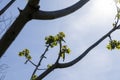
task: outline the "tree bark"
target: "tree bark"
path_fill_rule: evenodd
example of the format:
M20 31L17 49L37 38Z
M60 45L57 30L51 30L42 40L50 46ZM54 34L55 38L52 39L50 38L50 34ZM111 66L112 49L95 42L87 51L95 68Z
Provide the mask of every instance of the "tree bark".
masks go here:
M59 18L67 15L70 14L75 11L79 9L80 8L90 0L81 0L74 5L65 9L60 10L56 11L46 12L48 11L43 11L39 10L39 5L38 7L39 1L40 0L29 0L29 1L24 9L25 10L20 10L20 15L18 17L6 32L3 36L1 40L0 41L0 56L1 58L3 54L4 54L7 49L15 39L25 25L29 20L34 19L39 19L39 20L41 19L44 20L42 19L46 20Z
M15 21L7 31L4 35L0 41L0 57L3 55L6 50L14 40L21 30L29 20L30 19L27 19L25 15L19 15L17 19Z

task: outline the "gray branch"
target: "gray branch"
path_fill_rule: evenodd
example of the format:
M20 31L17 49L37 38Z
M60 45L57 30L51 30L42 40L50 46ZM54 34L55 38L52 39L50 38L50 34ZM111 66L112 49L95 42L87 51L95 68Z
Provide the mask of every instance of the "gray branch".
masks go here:
M12 5L15 1L16 0L12 0L1 10L0 11L0 15L1 15Z
M14 22L6 32L3 36L1 40L0 41L0 57L2 57L2 56L11 44L15 39L20 32L23 28L27 22L33 19L39 19L37 18L41 19L45 19L50 20L48 19L53 19L57 18L62 17L71 13L82 7L83 5L89 1L90 0L80 0L79 2L72 6L65 9L59 10L60 11L47 12L43 11L39 11L39 5L38 7L39 1L40 0L29 0L28 4L26 6L23 10L20 10L20 14ZM40 12L40 14L37 13Z
M118 28L120 25L119 26L114 28L111 30L101 38L92 45L87 49L84 51L86 52L84 52L79 56L73 60L67 63L57 63L55 64L44 72L40 75L37 77L38 78L34 80L41 80L42 79L50 73L55 69L60 68L65 68L73 66L75 64L85 57L89 52L99 44L105 39L113 32L117 29L118 29Z
M63 63L59 64L58 68L66 68L71 66L75 64L85 57L89 52L99 44L105 39L108 37L109 37L109 35L117 29L118 29L118 28L120 25L116 28L114 28L111 30L101 38L92 45L87 49L79 56L75 59L74 60L67 63Z
M43 20L54 19L62 17L72 13L79 9L89 1L90 0L81 0L79 1L75 4L71 6L61 10L53 11L43 11L41 10L34 13L32 17L34 19L42 19Z

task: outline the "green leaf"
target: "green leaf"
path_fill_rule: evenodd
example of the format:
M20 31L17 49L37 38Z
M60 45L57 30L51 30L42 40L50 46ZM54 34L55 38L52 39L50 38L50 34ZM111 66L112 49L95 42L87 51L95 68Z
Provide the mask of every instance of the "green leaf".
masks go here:
M18 56L19 55L20 56L24 56L24 53L23 52L19 52Z
M67 49L67 45L63 45L62 48L63 49Z
M115 40L111 40L107 46L106 45L107 49L111 50L116 49L120 49L120 41Z
M64 32L59 32L59 34L61 37L65 37L65 36Z
M45 40L48 40L48 37L45 37Z
M106 46L108 50L112 50L111 45L107 44L109 45Z
M53 37L56 39L54 40L59 41L59 37L57 35Z
M32 58L30 55L26 57L28 60L31 60Z
M65 59L65 53L61 53L60 58L61 56L64 62Z
M29 54L31 52L27 49L25 49L25 53Z
M52 44L53 46L57 46L57 42L53 42Z
M32 78L32 80L35 80L38 76L37 75L33 75Z
M115 23L111 24L114 26L112 27L115 27Z
M119 45L117 46L115 47L120 50L120 45Z
M120 12L118 12L116 16L119 20L120 18Z
M53 65L51 64L49 64L48 63L47 68L49 68Z
M70 54L71 51L69 47L66 51L66 53Z

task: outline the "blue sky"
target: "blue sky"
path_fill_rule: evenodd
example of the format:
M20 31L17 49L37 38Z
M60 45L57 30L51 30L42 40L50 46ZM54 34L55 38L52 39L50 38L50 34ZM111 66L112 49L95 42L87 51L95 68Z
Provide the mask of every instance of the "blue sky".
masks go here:
M72 51L70 55L66 56L66 62L72 60L78 56L91 45L97 40L101 37L112 28L112 24L114 21L115 16L116 12L115 5L113 1L114 0L90 0L85 6L73 13L65 17L53 20L33 20L29 22L28 22L19 35L6 52L4 56L3 56L1 60L1 64L6 64L10 67L6 70L6 75L5 80L27 80L29 79L34 68L29 62L26 66L24 63L25 59L23 58L18 57L18 52L19 52L24 49L27 48L30 50L31 54L33 56L33 60L35 63L39 59L40 53L41 55L45 48L44 45L44 37L50 35L50 34L54 35L61 31L65 32L66 36L65 41L66 39L66 44L70 47ZM98 46L94 49L83 59L80 62L69 68L63 69L59 69L55 70L43 79L44 80L67 80L65 79L72 80L119 80L120 78L119 73L120 75L120 63L119 65L120 59L120 54L118 50L108 51L106 48L106 44L107 44L109 40L108 38L105 40ZM41 0L40 6L41 5L41 10L56 10L64 8L73 4L80 0ZM16 0L12 7L9 8L9 9L6 13L8 16L12 14L12 17L15 18L18 14L17 6L18 7L22 9L25 6L26 2L25 0L21 2L21 0ZM47 60L45 60L42 66L42 67L46 67L47 64L51 64L55 60L58 53L57 52L57 46L55 49L51 49L48 53L47 56ZM118 35L120 34L120 32L118 31L112 34L113 39L120 39ZM10 0L3 1L1 6L0 4L0 7ZM40 75L41 71L37 73Z

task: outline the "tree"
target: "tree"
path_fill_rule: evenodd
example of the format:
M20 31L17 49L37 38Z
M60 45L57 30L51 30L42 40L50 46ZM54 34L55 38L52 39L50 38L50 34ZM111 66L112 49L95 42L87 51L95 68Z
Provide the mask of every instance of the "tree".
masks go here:
M109 46L108 44L108 49L110 46L110 49L118 48L116 47L120 45L115 45L118 43L119 44L118 40L117 42L112 40L111 39L111 36L110 36L112 32L113 32L119 29L119 23L118 25L119 15L118 15L116 19L118 20L114 22L116 23L113 24L114 27L106 34L92 45L87 49L79 56L77 57L79 58L74 59L74 60L67 63L58 63L54 65L50 66L49 67L44 73L39 76L38 77L36 80L40 80L41 79L51 72L53 70L57 68L64 68L69 67L73 65L79 61L83 58L84 58L84 55L85 57L88 53L90 51L100 43L106 38L109 37L111 41L110 40ZM30 20L25 20L26 22ZM32 16L35 17L36 17L36 16ZM23 25L26 23L22 24ZM32 12L31 14L33 14ZM114 48L113 46L114 44ZM82 1L83 0L81 0L81 1ZM36 8L36 7L35 6L35 8ZM21 11L21 10L20 9L20 11ZM37 17L37 18L38 18L39 17ZM53 17L52 16L52 18L53 18ZM42 19L43 19L43 18L42 17ZM45 18L44 17L44 19L45 19ZM51 18L50 17L50 19L51 19ZM14 35L14 32L13 33Z
M14 40L19 33L26 23L33 19L39 19L48 20L55 19L61 17L62 17L71 13L75 11L80 8L90 0L81 0L72 6L69 7L61 10L49 12L39 10L40 6L38 5L40 0L35 0L37 1L31 0L29 0L26 6L23 10L20 10L18 7L18 9L20 13L20 14L10 27L7 31L3 36L1 40L0 41L0 48L1 46L0 51L0 57L2 57L2 56L6 50ZM14 1L15 3L15 0L11 0L0 12L0 16L1 15L13 4ZM17 29L16 27L17 25Z
M69 7L61 10L49 12L39 10L40 6L37 4L39 4L39 0L33 1L35 0L29 0L25 8L22 10L19 9L20 13L20 14L11 26L4 35L0 41L0 48L1 46L0 51L1 51L0 53L0 57L1 57L9 46L14 40L21 30L25 25L26 23L33 19L47 20L54 19L61 17L62 17L71 13L82 7L83 5L89 1L90 0L81 0L72 6ZM17 24L20 23L19 25ZM17 25L17 29L16 27Z

